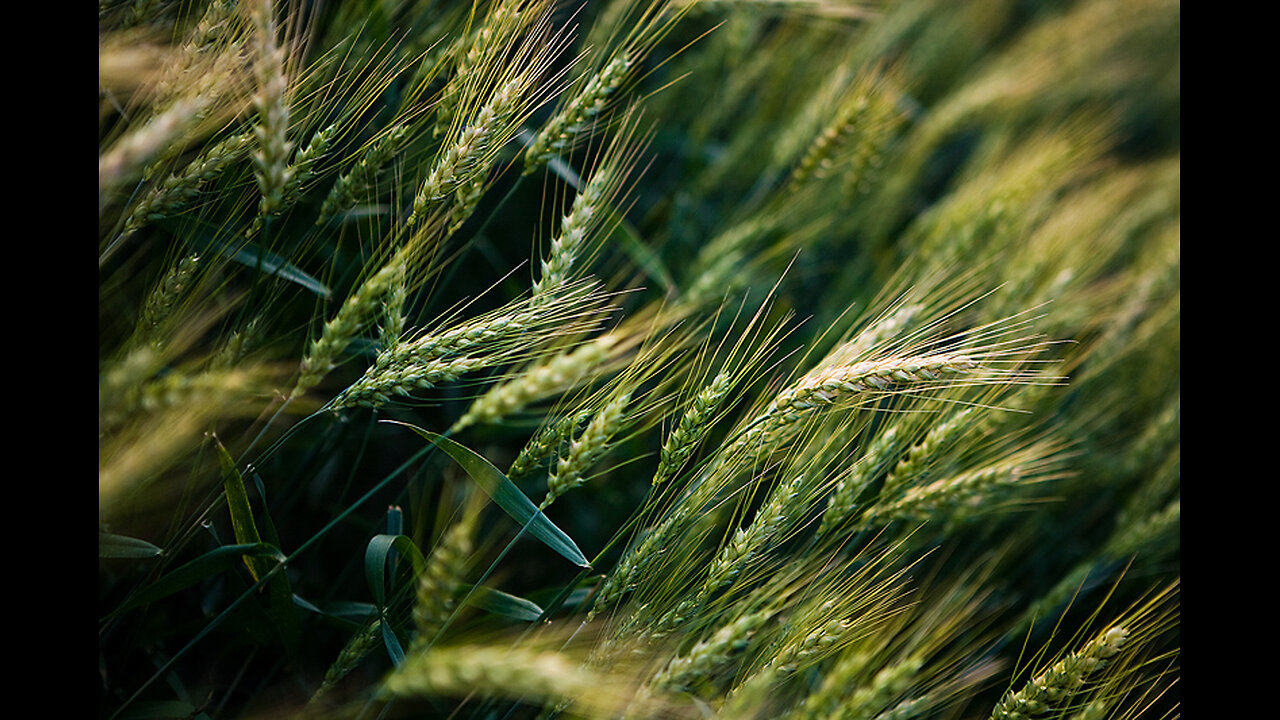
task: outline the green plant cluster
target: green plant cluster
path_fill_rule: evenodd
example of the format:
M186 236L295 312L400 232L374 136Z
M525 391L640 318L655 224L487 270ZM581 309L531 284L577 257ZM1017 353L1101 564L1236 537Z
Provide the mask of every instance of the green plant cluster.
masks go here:
M1180 8L1174 0L342 0L101 0L99 20L99 718L156 718L1171 718L1180 716Z

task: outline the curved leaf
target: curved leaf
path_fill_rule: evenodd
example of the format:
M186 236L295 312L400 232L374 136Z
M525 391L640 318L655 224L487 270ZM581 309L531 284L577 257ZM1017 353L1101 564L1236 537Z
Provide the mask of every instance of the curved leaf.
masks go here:
M479 454L439 434L424 430L411 424L397 421L382 421L405 426L430 441L453 458L502 509L526 530L553 550L580 567L590 568L589 562L573 540L552 522L499 470Z
M373 537L366 548L365 559L365 569L367 578L377 606L382 609L386 604L386 583L387 569L391 559L393 550L403 557L408 558L413 565L415 575L421 574L426 565L426 560L411 539L403 535L380 534Z

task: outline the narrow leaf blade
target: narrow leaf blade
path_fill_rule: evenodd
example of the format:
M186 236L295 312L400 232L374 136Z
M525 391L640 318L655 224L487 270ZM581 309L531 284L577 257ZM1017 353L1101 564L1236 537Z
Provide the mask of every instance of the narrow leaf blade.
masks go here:
M474 591L467 594L466 604L498 615L528 622L534 622L540 619L543 613L543 609L535 603L524 598L509 594L499 590L483 586L474 587Z
M160 547L141 539L108 533L99 532L99 558L148 558L160 556L163 551Z
M331 293L329 288L291 263L272 252L258 247L250 243L233 249L225 246L218 248L223 255L249 268L259 270L270 276L276 276L294 283L321 297L327 298Z
M479 454L444 436L399 421L383 421L405 426L434 444L453 458L482 489L511 517L535 537L564 557L580 567L589 568L589 562L573 540L552 522L500 471Z
M224 478L224 487L233 530L237 543L242 544L258 543L262 541L256 526L242 476L222 443L215 438L215 442ZM246 557L245 561L255 581L260 580L264 571L263 566L256 558Z
M392 630L389 623L384 621L381 625L382 636L389 655L394 665L398 667L402 665L405 659L405 653L398 639Z
M230 545L219 547L204 554L179 567L145 588L127 600L116 612L119 613L151 603L180 591L201 581L225 571L242 561L242 556L273 558L281 562L285 558L275 547L265 543L254 544Z
M219 456L234 533L239 544L261 543L262 539L255 521L243 478L230 454L216 437L215 443ZM287 650L292 654L298 643L300 632L292 600L293 595L290 583L285 573L278 570L267 580L265 596L266 612L271 618ZM274 568L273 563L261 558L246 556L245 561L255 581L261 582ZM271 535L275 535L274 526L267 520Z

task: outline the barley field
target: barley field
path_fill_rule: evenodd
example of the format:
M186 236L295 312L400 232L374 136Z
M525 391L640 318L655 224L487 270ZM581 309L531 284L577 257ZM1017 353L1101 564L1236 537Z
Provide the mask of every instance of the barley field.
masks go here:
M99 718L263 718L938 720L1180 718L1180 5L1160 0L99 0Z

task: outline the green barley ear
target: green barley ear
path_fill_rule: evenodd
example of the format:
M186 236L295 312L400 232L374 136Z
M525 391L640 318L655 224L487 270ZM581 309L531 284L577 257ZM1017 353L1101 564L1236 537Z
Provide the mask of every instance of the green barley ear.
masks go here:
M1011 720L1046 714L1054 710L1071 706L1072 697L1083 690L1086 684L1109 665L1115 656L1125 649L1130 640L1131 630L1121 625L1116 625L1100 633L1079 649L1071 653L1040 673L1019 690L1006 695L991 712L991 720Z
M625 50L600 69L538 133L525 151L525 174L530 174L554 157L565 154L581 137L589 133L593 124L605 111L614 95L627 78L634 62Z
M509 380L499 383L475 400L465 414L454 424L453 431L458 432L477 423L493 423L507 417L534 402L571 389L590 376L610 358L620 339L612 334L605 334L566 352L556 354L549 359L538 362ZM512 471L528 472L522 461L512 465ZM546 455L529 456L525 462L535 462Z
M262 342L263 328L265 322L261 316L252 319L241 328L232 331L209 361L208 368L212 370L230 369L240 364L244 357Z
M659 465L652 481L652 485L659 485L671 477L683 466L707 432L721 405L734 386L735 377L733 371L725 370L715 376L707 386L697 393L671 433L661 449Z
M178 501L173 496L174 487L154 483L163 473L179 468L191 459L191 452L213 423L244 418L259 412L269 384L277 380L262 368L240 368L188 373L176 370L153 380L145 379L145 367L156 357L144 350L137 366L119 374L133 376L109 378L100 387L99 511L102 518L110 518L127 506L136 512L137 505ZM114 380L128 383L127 387L107 389Z
M260 196L259 215L266 216L276 213L283 202L285 190L291 178L289 159L293 145L288 138L290 111L288 96L289 82L286 67L286 49L281 46L274 0L254 0L246 7L254 30L254 72L257 83L257 91L253 103L258 116L254 131L257 147L252 154Z
M861 521L866 525L899 520L918 522L945 520L955 521L988 508L999 507L998 502L1012 491L1063 477L1064 454L1059 442L1039 441L1003 454L995 462L979 467L961 470L924 485L909 488L896 497L887 497L868 511Z
M355 632L326 672L321 684L310 698L309 704L317 704L327 697L334 687L382 644L382 618L375 618Z
M987 370L977 356L964 353L933 353L924 355L893 357L818 368L778 394L773 400L742 432L728 452L745 452L755 456L781 446L793 438L802 428L804 420L825 409L867 402L871 398L882 394L942 387L958 382L967 382L966 377L980 378Z
M159 414L184 407L221 406L229 408L236 404L247 404L248 400L262 391L255 381L255 374L244 370L227 370L190 374L174 371L132 389L102 417L105 427L114 427L139 414Z
M553 93L560 74L552 68L567 42L565 35L550 26L551 4L538 1L514 11L519 2L507 0L494 11L498 21L503 26L500 39L476 59L476 64L449 84L462 83L459 108L453 117L433 166L414 197L407 222L411 227L428 216L444 211L455 229L470 215L481 194L491 181L490 173L504 147L517 133L521 124Z
M447 138L433 168L414 197L407 223L411 226L426 216L431 209L444 203L459 193L469 191L477 181L483 182L498 151L507 141L512 126L511 117L515 112L524 80L517 76L495 90L471 121Z
M651 681L651 685L655 688L667 691L691 692L710 680L715 673L724 672L726 665L745 650L753 638L774 615L775 610L765 610L742 615L719 628L709 637L697 643L686 653L672 660Z
M831 572L813 575L797 574L797 582L806 588L777 623L777 633L751 664L744 668L741 677L726 700L724 711L733 714L744 714L755 708L769 707L770 699L786 686L788 679L820 670L860 640L871 636L894 617L902 615L905 590L896 568L888 562L896 551L891 547L871 553L859 553Z
M807 484L805 474L798 474L792 479L778 482L749 523L737 529L712 560L701 585L696 592L681 602L669 617L659 621L659 628L677 628L705 603L748 571L768 549L782 542L789 529L800 522L807 510L808 498L803 494Z
M816 534L818 538L837 537L836 530L854 518L860 509L858 503L866 491L885 469L893 464L901 445L897 426L889 426L876 435L871 441L862 455L836 482L829 497Z
M886 476L882 492L885 496L895 496L929 471L938 472L936 466L971 427L976 420L977 410L971 406L950 412L938 422L931 425L926 434L900 457Z
M548 479L548 492L538 509L545 509L559 496L585 483L585 474L608 449L610 440L626 425L628 405L631 401L630 393L622 393L605 404L578 436L571 441L565 453L558 461Z
M740 274L744 265L750 262L753 246L771 231L770 222L753 217L726 229L713 237L703 246L694 262L694 271L690 276L691 280L678 301L681 307L699 311L723 300L726 286L732 291L737 290L741 283Z
M652 0L648 2L615 2L605 11L622 15L604 19L592 25L590 39L601 43L593 64L580 73L563 95L557 111L538 131L524 151L524 174L530 174L554 158L564 156L587 140L612 113L615 105L635 80L634 73L657 43L678 23L683 11L672 6L669 0Z
M841 693L840 681L865 672L866 657L855 655L833 668L823 686L807 697L803 708L788 716L788 720L816 720L820 718L878 718L880 713L889 711L900 697L916 682L922 663L919 658L911 658L882 668L866 681L857 684L847 697L837 699L835 693ZM833 709L826 715L818 709L822 700Z
M409 132L409 125L399 124L380 134L369 145L359 160L336 181L322 205L316 224L321 227L329 220L349 210L366 197L374 186L379 172L399 149Z
M435 643L456 609L467 571L474 559L476 529L484 504L479 496L472 496L458 520L447 528L432 551L418 580L416 600L412 614L417 633L409 651L425 651Z
M1075 649L1066 651L1046 666L1038 659L1034 675L1019 689L1010 688L991 712L990 720L1006 720L1046 716L1060 716L1094 698L1106 698L1118 687L1133 689L1130 676L1152 662L1151 654L1159 652L1168 632L1176 627L1179 611L1179 579L1170 584L1147 592L1117 618L1112 620L1086 641L1075 640ZM1161 654L1162 659L1169 660L1170 656ZM1095 618L1103 609L1094 611Z
M200 113L210 105L208 99L197 97L178 101L164 113L153 118L149 122L118 139L105 153L100 154L98 179L100 199L103 203L116 188L140 176L144 168L163 152L174 145L181 145L183 141L194 128Z
M621 127L609 146L601 155L590 177L575 197L569 212L563 217L558 231L541 266L541 273L532 290L535 296L562 285L580 273L585 262L591 258L598 243L618 221L624 196L621 191L645 143L635 141L637 114L628 113Z
M225 138L204 152L190 163L167 177L155 187L148 191L134 207L126 219L121 235L127 238L149 223L175 216L192 206L199 198L202 190L231 166L246 156L253 142L253 137L249 132Z
M169 270L146 299L140 312L140 318L128 345L134 347L146 345L159 349L164 340L162 325L171 318L176 306L189 288L200 265L200 256L190 255L180 260L178 264Z
M600 719L626 716L640 718L670 716L659 700L636 703L634 684L619 667L612 670L586 667L581 656L571 648L550 646L547 641L536 638L522 643L500 642L439 645L426 652L413 653L385 679L379 694L384 698L477 697L546 705L551 708L564 706L570 715Z
M395 395L407 396L417 389L429 389L441 383L454 381L464 374L525 359L558 337L593 329L604 313L603 296L593 282L573 283L559 290L554 303L537 302L527 299L513 302L471 321L422 333L417 337L383 349L363 376L331 401L327 407L334 411L356 406L381 407Z
M446 133L464 111L468 93L473 92L474 84L483 81L483 76L504 53L517 42L521 34L526 31L536 15L536 8L521 8L522 3L514 0L495 0L478 27L467 29L463 35L455 40L446 52L454 62L453 74L441 93L434 110L437 116L433 134L438 137Z
M794 192L809 182L840 174L847 174L854 186L863 191L869 186L869 175L880 162L883 151L906 117L897 107L897 97L888 76L880 70L872 70L855 79L837 105L834 118L811 144L792 172L788 182L788 191Z
M692 12L725 15L736 13L753 13L770 16L810 16L823 19L848 21L863 20L872 20L878 17L879 11L873 6L866 4L836 0L681 0L679 6L690 8Z
M379 332L380 347L389 348L394 346L400 342L405 331L405 324L407 320L407 308L409 292L407 269L400 268L398 275L392 279L390 290L385 294L382 306L381 321Z
M531 438L512 463L507 473L508 477L513 480L523 479L529 475L548 457L558 454L560 449L577 430L581 426L585 424L592 416L589 410L580 410L547 425Z
M346 349L372 318L386 296L407 273L410 247L407 245L387 262L383 267L363 281L345 301L334 316L324 325L321 336L312 341L300 364L299 377L289 397L299 397L314 387L337 366Z
M515 369L502 381L494 385L476 400L454 426L455 432L478 423L495 423L539 401L573 390L609 376L626 367L645 344L660 338L654 323L665 322L655 318L647 311L630 316L614 329L578 344L569 343L566 349L543 352L524 367ZM556 302L557 292L554 288L547 288L530 298L531 306L548 308ZM543 457L536 454L522 469L530 470ZM574 280L560 284L576 284L584 281ZM524 450L531 451L532 445Z
M769 296L754 316L739 329L731 331L737 338L725 356L720 371L695 393L666 439L659 454L659 462L651 484L657 486L669 480L681 470L710 431L713 425L732 403L730 395L741 387L768 357L773 348L785 332L785 319L766 329L762 327L773 296ZM708 353L713 359L723 348L711 352L708 347Z
M264 204L260 205L259 214L255 217L247 231L249 235L257 234L270 217L281 214L297 202L301 196L305 185L312 179L316 172L316 166L322 157L326 156L339 129L338 123L333 123L316 132L307 144L298 150L284 175L286 179L279 192L279 196L269 211Z
M953 387L1009 387L1038 381L1030 361L1051 345L1028 331L1032 319L1024 315L1006 318L964 331L948 339L933 334L946 332L935 322L884 345L867 349L857 336L833 349L819 365L779 393L741 428L728 450L754 460L790 442L804 428L804 421L828 410L862 406L874 400L905 394L936 393ZM943 345L953 349L942 352L931 348Z

